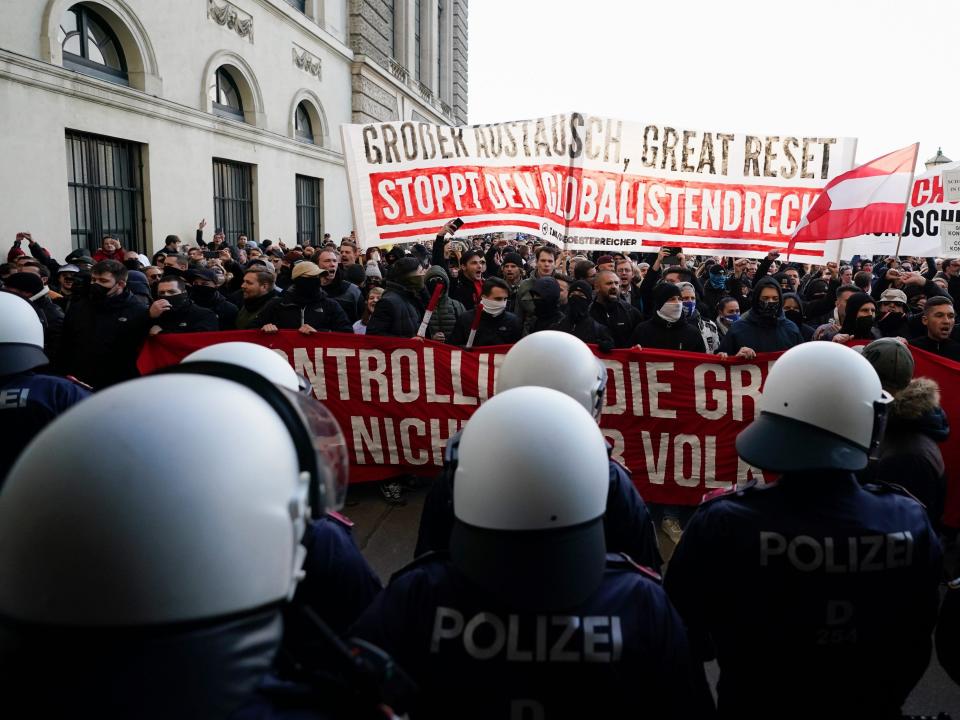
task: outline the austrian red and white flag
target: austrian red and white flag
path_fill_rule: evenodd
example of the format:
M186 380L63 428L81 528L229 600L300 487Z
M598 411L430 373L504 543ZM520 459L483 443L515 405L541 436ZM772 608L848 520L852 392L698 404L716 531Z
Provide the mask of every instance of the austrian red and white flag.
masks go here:
M885 155L837 176L828 182L802 219L787 246L788 255L797 243L803 243L805 248L831 241L873 233L900 233L913 177L918 151L918 142L910 146Z

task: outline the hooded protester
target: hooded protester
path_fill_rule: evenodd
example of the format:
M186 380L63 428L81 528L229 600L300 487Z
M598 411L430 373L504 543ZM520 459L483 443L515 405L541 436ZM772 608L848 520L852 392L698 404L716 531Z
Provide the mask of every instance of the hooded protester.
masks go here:
M413 257L400 257L392 263L386 285L386 291L377 304L367 326L366 335L379 335L406 338L411 338L416 335L428 303L424 283L425 272L419 260Z
M729 279L722 264L713 263L710 267L707 273L703 295L704 302L711 313L716 313L717 305L720 299L729 295L728 286ZM715 315L711 314L710 319L714 319Z
M752 297L750 313L732 326L721 341L720 352L749 358L759 352L775 352L788 349L803 342L803 338L800 331L795 324L784 317L783 310L782 292L780 286L774 279L767 277L757 281Z
M707 352L705 341L698 329L690 323L684 315L680 289L677 285L663 282L654 287L651 296L653 306L656 310L653 318L639 324L634 331L631 338L631 345L651 349L682 350L692 352Z
M786 292L783 294L784 312L784 316L798 327L805 342L812 340L815 329L806 322L806 316L804 302L796 292Z
M906 338L913 337L907 317L907 298L904 291L893 288L889 288L881 294L878 307L876 325L883 337L901 337Z
M529 294L534 306L533 321L526 333L550 329L565 317L559 308L560 296L560 286L556 279L548 276L535 279L530 287Z
M44 285L40 276L31 272L17 272L8 276L4 282L4 290L25 299L35 311L43 327L44 343L44 352L51 361L55 360L60 346L63 323L65 314L49 297L49 288Z
M440 283L443 288L438 304L434 311L429 324L430 335L433 339L442 342L451 337L457 324L458 318L466 312L463 304L449 295L450 282L447 274L441 266L431 266L424 275L424 284L428 296L432 296L435 287Z
M264 332L275 332L279 329L295 329L307 335L317 332L339 332L352 333L352 326L339 303L329 298L321 287L321 275L326 272L310 261L302 261L293 267L291 274L292 284L276 303L268 304L261 313L258 320Z
M552 329L573 335L585 343L598 345L603 352L608 352L614 348L615 344L609 329L591 316L590 309L593 289L588 281L580 280L570 284L568 291L568 298L565 315Z
M833 337L834 342L845 342L852 339L861 340L865 339L872 340L882 337L881 333L875 326L876 304L873 298L865 293L854 293L847 300L844 319L838 334Z
M155 299L152 295L150 286L146 275L141 270L128 270L127 288L132 293L133 297L142 302L145 307L149 306Z
M946 498L947 478L943 457L938 445L948 440L950 430L948 418L940 405L940 391L936 382L928 378L913 378L914 361L908 346L893 338L881 338L865 346L862 353L878 373L884 390L889 391L894 398L888 418L886 431L875 458L864 472L863 479L870 482L887 482L902 486L925 506L931 523L936 529L940 528Z

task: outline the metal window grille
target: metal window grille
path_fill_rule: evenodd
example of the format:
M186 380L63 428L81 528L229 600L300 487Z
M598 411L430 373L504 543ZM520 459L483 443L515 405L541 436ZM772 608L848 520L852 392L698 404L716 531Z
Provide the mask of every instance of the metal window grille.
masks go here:
M322 180L316 178L300 175L296 175L297 242L302 245L310 244L316 246L322 238Z
M92 251L100 247L102 237L109 235L119 240L124 248L145 252L145 237L142 189L142 167L141 148L139 144L102 136L67 131L65 136L69 207L72 244L74 248L86 248Z
M252 165L214 158L213 169L215 226L223 229L229 243L235 243L239 235L246 235L251 240L256 240L253 212L253 194Z

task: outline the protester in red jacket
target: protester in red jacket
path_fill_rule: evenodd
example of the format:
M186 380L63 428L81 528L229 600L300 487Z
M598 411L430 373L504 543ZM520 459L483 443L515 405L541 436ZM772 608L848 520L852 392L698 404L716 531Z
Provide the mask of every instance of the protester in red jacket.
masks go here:
M124 251L121 246L119 241L109 236L105 236L102 241L101 249L97 250L93 255L93 259L97 262L105 260L114 260L122 264L124 260Z

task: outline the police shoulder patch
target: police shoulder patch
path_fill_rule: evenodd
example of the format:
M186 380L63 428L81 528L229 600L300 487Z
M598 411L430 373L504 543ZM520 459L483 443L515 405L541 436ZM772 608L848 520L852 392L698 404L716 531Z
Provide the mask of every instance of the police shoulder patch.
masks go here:
M662 578L660 574L654 570L638 563L631 558L628 554L622 552L618 553L607 553L607 567L619 569L627 569L637 572L658 583L662 583Z
M921 501L904 487L898 484L881 481L877 481L863 485L863 488L869 492L876 494L895 494L907 497L915 501L923 507L926 507L922 501Z
M741 486L736 486L729 488L719 488L706 493L702 496L700 504L704 505L714 501L720 498L732 496L741 496L746 493L761 487L755 479Z
M416 557L409 563L393 573L390 579L391 582L406 573L412 570L429 564L435 562L441 562L449 559L449 552L445 551L430 551Z

